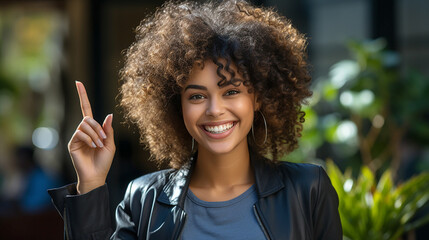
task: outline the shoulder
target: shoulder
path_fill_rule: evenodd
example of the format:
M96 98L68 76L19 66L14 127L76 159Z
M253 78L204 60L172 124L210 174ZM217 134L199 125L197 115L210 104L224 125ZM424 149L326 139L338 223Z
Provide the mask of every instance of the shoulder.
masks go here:
M299 175L313 173L317 173L322 168L321 166L309 163L296 163L284 161L279 163L278 164L278 168L282 171L287 172L291 174Z
M329 177L321 166L313 164L305 163L299 163L283 162L278 165L278 168L281 173L283 177L283 181L287 187L292 186L296 192L300 194L305 194L309 198L313 200L317 200L322 192L327 191L331 192L335 192L330 181Z
M172 174L173 174L178 171L174 169L164 169L166 170L162 170L146 174L137 178L133 180L129 183L125 194L131 197L135 197L136 194L139 195L146 192L150 190L154 190L158 191L160 190L166 185L170 178Z
M278 168L281 173L282 173L283 177L289 180L294 182L307 183L312 183L320 181L320 179L321 175L326 174L324 170L321 166L313 164L307 163L298 163L286 162L282 162L278 164Z
M168 180L170 175L176 171L178 171L174 169L164 169L166 170L162 170L146 174L137 178L132 181L133 184L137 186L145 186L157 184L161 184Z
M326 199L330 199L328 201L334 204L338 205L338 198L335 190L332 185L329 177L325 171L321 166L312 164L304 163L296 163L284 162L279 164L279 168L283 176L284 183L286 184L286 189L292 186L296 194L302 196L301 200L302 199L306 201L308 205L314 207L318 203L325 202Z

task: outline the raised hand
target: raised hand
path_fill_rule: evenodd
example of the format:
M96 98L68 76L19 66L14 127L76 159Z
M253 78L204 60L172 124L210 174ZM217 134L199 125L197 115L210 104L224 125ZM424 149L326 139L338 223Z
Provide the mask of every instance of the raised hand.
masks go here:
M83 118L82 122L78 126L76 130L68 144L68 148L78 179L77 188L78 194L84 194L100 186L104 185L109 170L111 166L116 148L114 142L114 132L112 126L113 115L111 114L107 115L102 126L96 121L93 118L91 107L84 85L80 82L76 81L76 85L79 96Z

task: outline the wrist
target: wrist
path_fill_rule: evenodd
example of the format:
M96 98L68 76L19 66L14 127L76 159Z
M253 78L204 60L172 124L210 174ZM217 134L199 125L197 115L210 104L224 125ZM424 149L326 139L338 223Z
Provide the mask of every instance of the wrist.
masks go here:
M77 185L76 186L77 194L80 195L85 194L95 189L104 185L105 183L105 181L98 181L84 182L78 181Z

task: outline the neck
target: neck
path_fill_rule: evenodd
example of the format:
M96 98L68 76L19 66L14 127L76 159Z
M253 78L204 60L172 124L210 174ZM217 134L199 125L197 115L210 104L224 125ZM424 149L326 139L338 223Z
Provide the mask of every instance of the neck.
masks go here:
M196 187L206 188L225 189L240 185L247 185L255 183L252 169L250 163L250 158L247 144L243 144L244 147L238 148L231 152L223 154L214 154L203 149L198 149L198 156L194 171L191 180L191 184Z

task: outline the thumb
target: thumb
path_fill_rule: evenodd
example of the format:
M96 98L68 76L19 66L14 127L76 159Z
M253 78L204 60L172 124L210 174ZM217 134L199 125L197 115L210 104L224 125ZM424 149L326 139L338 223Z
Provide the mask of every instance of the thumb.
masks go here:
M113 114L108 114L110 115L107 115L103 123L103 129L106 134L107 138L104 140L106 145L114 145L114 131L112 126L113 118Z

